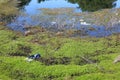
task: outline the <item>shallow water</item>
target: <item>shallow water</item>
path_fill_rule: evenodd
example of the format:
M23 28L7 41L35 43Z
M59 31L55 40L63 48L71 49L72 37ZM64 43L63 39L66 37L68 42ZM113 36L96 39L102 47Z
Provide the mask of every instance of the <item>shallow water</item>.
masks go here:
M99 3L98 0L95 1L97 2L92 2L94 3L94 5L89 4L84 4L82 5L81 3L88 3L88 2L88 1L85 0L82 2L82 0L75 1L69 0L29 0L26 2L21 2L18 7L20 8L20 12L19 16L16 17L14 21L7 25L8 26L15 30L19 30L23 32L25 31L24 27L36 26L40 26L48 28L56 29L57 32L57 30L66 29L78 29L76 30L82 29L83 25L84 26L86 34L88 34L90 36L101 37L111 35L111 34L117 32L115 33L120 32L120 28L119 30L117 25L116 29L111 29L114 31L108 30L106 30L105 26L101 25L101 27L99 24L99 26L89 23L89 21L84 23L81 22L83 21L79 21L84 17L80 16L74 16L71 14L75 12L83 12L94 11L106 8L120 8L120 0L109 0L106 2L102 1L105 3L98 5L96 4ZM61 10L58 10L62 12L63 9L66 8L68 8L65 10L73 9L73 12L71 11L65 12L65 14L63 14L64 12L61 14L56 15L51 15L47 14L50 12L43 13L46 11L49 11L49 9L52 11L54 11L55 8L61 8ZM90 30L87 28L92 26L94 28L96 29L94 30ZM89 3L92 3L91 1ZM46 9L47 7L48 9L48 10ZM53 10L51 10L52 8ZM42 9L44 10L41 10Z

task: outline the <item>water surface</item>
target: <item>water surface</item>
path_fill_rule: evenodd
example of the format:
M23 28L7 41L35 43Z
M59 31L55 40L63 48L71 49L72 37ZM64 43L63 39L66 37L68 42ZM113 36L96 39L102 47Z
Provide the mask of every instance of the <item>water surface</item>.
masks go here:
M88 20L87 25L81 24L80 20L84 17L80 16L74 16L69 13L62 14L58 15L51 15L45 14L43 13L41 9L46 9L44 11L48 9L52 9L59 8L63 9L66 8L70 9L72 8L74 12L90 12L97 11L103 9L109 9L120 8L120 0L18 0L22 2L20 4L19 2L18 8L20 9L21 15L20 13L12 23L8 24L8 26L15 30L19 30L24 32L25 31L24 27L29 26L38 26L47 27L58 29L58 28L60 29L64 28L65 29L82 29L81 27L89 26L93 26L98 31L92 31L86 30L86 33L91 36L102 36L106 34L106 36L112 34L103 27L102 27L99 29L96 28L99 27L97 28L101 27L90 23L89 22ZM115 29L113 32L118 32L120 31ZM53 9L52 11L54 11ZM102 24L101 26L103 26Z
M36 12L37 9L42 8L59 8L70 7L75 8L81 11L81 12L84 11L96 11L101 9L112 8L119 8L120 6L120 0L28 0L25 2L20 3L22 4L24 4L19 6L25 8L25 10L27 13L31 13Z

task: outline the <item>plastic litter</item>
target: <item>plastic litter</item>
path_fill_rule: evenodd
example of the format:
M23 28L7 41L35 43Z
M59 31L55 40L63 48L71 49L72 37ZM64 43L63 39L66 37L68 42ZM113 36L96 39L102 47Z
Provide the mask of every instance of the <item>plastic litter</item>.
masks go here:
M29 62L33 61L33 59L26 58L25 60Z
M28 56L25 60L29 62L33 61L34 60L38 59L42 56L38 53L33 55Z
M34 59L38 59L42 56L39 54L33 54L35 55L31 55L27 58Z

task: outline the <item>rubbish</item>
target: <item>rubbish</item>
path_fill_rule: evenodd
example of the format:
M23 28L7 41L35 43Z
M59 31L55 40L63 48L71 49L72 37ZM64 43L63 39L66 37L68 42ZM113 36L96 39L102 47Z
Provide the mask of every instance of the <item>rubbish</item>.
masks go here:
M37 59L41 57L41 55L39 54L35 54L30 56L27 58L33 59Z
M28 58L24 59L29 62L33 61L33 59Z
M33 54L35 55L30 55L29 57L25 59L26 61L30 62L34 60L38 59L42 56L39 54Z

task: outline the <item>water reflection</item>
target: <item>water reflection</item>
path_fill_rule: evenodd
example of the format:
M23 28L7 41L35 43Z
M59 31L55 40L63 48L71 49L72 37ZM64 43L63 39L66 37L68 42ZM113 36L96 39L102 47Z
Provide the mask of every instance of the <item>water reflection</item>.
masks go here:
M30 0L18 0L19 2L17 8L18 6L21 10L22 7L22 10L25 6L30 5L28 4L32 1ZM38 4L39 3L46 1L47 0L37 0Z
M116 3L113 3L117 0L67 0L72 3L76 3L79 4L79 8L83 9L81 10L84 11L96 11L102 9L108 8L112 8L116 6Z
M40 2L44 1L46 0L38 0L38 3L42 3Z
M22 9L32 1L30 0L18 0L19 2L17 7L21 9Z
M116 7L116 4L118 7L117 2L120 0L62 0L62 2L65 1L67 1L67 3L62 4L64 3L59 3L60 6L61 5L65 5L70 3L74 4L78 4L79 7L77 8L79 8L83 11L96 11L101 9L110 8ZM31 2L34 0L18 0L21 1L18 5L19 8L23 8ZM40 4L42 3L40 2L45 2L49 1L52 3L47 4L47 2L45 7L44 5L45 9L48 5L52 5L53 7L54 3L53 5L52 2L53 0L37 0L37 4L35 5ZM60 0L55 0L56 4L58 4L57 2Z
M100 18L103 19L99 21L99 18L92 16L88 17L88 13L84 13L86 14L80 16L76 14L74 14L74 11L70 12L71 13L66 13L67 10L71 9L68 7L75 8L76 10L77 6L79 10L81 8L82 11L94 11L99 10L105 8L110 8L115 7L117 2L115 3L116 0L102 0L101 1L97 0L63 0L18 0L21 1L21 2L18 7L23 9L21 10L23 11L19 10L22 12L12 23L8 24L8 26L15 30L19 30L24 32L26 30L23 28L27 27L36 26L41 26L45 28L57 31L58 30L74 29L79 30L84 32L82 33L88 34L86 35L94 36L98 37L107 36L115 32L115 33L120 32L120 27L119 29L115 28L115 30L113 29L109 29L113 32L111 32L108 30L106 30L105 26L102 25L98 26L98 22L99 23L103 21L104 21L103 18L104 16ZM50 12L59 13L59 11L65 13L63 14L55 15L51 15L49 14L54 14ZM105 12L106 14L111 13L108 15L114 14L114 12L111 12L111 11L107 13ZM95 21L96 23L96 19L98 21L97 24L94 24ZM83 18L86 16L87 16L87 19ZM92 26L92 29L96 29L95 30L91 30L91 28ZM49 9L51 8L56 8L54 9ZM43 11L47 11L46 13ZM120 0L118 0L116 1L120 1ZM109 16L108 19L109 21ZM65 12L63 12L64 10ZM98 13L97 15L99 15ZM66 7L66 10L65 9ZM56 9L56 12L55 11ZM60 11L61 10L63 11Z

